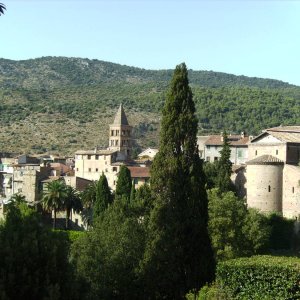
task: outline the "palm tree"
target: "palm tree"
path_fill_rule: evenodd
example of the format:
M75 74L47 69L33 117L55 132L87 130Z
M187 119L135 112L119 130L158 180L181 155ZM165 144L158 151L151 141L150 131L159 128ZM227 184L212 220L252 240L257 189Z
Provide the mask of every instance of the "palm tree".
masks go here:
M93 182L86 187L84 191L81 192L81 198L85 209L83 210L82 215L83 220L87 225L88 227L91 223L92 219L92 208L96 200L96 187L97 181L95 182Z
M66 230L69 228L69 222L71 211L73 210L77 213L79 213L83 208L81 200L78 192L74 188L70 186L66 186L66 195L63 202L63 206L66 211L66 226L65 224Z
M55 229L56 227L56 213L62 208L64 199L65 199L66 195L66 186L64 182L60 180L56 180L49 182L47 185L47 190L44 195L42 200L43 206L46 209L54 212L53 228Z
M0 3L0 15L3 14L4 14L4 10L6 10L6 8L4 4L2 3Z
M17 194L13 194L10 199L11 200L14 202L20 204L18 203L26 202L26 197L23 195L19 193L15 193Z
M89 209L91 208L96 200L96 187L97 181L95 182L93 182L87 186L83 192L81 194L81 198L85 207Z

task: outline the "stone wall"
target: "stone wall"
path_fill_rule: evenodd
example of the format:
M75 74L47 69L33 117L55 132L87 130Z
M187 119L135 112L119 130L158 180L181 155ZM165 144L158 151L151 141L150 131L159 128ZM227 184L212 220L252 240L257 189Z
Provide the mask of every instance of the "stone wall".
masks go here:
M282 191L283 169L283 165L247 165L247 201L248 207L256 208L264 212L282 212Z

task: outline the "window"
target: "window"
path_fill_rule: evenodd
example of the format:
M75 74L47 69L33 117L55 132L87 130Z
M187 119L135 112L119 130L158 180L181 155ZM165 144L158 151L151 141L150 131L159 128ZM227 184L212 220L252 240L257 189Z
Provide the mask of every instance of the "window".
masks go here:
M243 151L242 150L238 150L238 158L242 158L243 156Z
M97 171L95 172L98 172L98 168L94 169Z
M117 167L113 167L113 172L117 172Z
M111 136L114 136L114 130L111 130Z
M278 155L278 150L276 148L276 155Z
M105 172L108 172L108 169L106 167Z
M116 136L119 136L119 130L116 130Z
M268 192L271 192L271 188L269 184L268 188Z
M116 181L113 181L113 185L116 185Z
M206 158L207 163L208 162L210 162L210 157L208 155Z
M116 140L115 143L116 146L118 146L118 142L120 141Z
M257 152L258 153L256 149L255 151L255 155L257 156Z
M128 130L127 133L128 136L130 136L130 130Z
M294 187L292 187L292 193L294 193Z
M89 155L87 157L89 161L91 159L91 155Z
M99 155L95 155L95 159L98 160L99 160Z
M77 173L79 170L79 168L76 168Z
M218 150L218 147L217 146L213 147L216 149L214 150Z
M122 130L122 136L126 135L125 134L125 130Z
M138 184L138 178L134 178L134 183L135 185Z
M210 146L208 145L207 144L207 149L210 150Z
M91 168L88 168L88 172L91 172Z
M214 157L214 161L218 161L218 157Z

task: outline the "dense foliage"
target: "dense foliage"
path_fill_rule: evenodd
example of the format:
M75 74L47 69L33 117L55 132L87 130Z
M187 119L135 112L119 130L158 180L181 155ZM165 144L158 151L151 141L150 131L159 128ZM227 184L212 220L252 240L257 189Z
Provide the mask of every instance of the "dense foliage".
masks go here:
M269 224L268 218L253 209L247 209L245 201L235 196L233 192L222 193L221 195L217 189L209 190L209 231L212 244L217 260L221 260L263 253L269 249L271 231L271 227Z
M227 299L276 299L280 300L293 299L300 299L300 288L299 284L300 280L300 262L299 258L287 257L257 256L249 258L243 258L226 261L218 264L216 278L220 289L225 289L230 297Z
M143 146L153 146L158 145L159 113L163 106L168 83L172 75L172 70L152 71L124 66L100 61L76 58L46 57L32 60L16 61L0 59L0 107L1 117L0 124L3 128L0 134L3 144L3 150L42 152L49 151L61 151L69 153L81 147L107 146L107 124L113 120L113 116L119 103L123 102L131 123L135 128L135 135L139 144ZM283 124L300 124L300 88L275 80L252 78L221 73L189 70L189 75L191 80L197 116L200 124L198 134L220 132L225 128L230 132L246 132L254 135L259 133L262 129Z
M1 258L0 263L0 298L5 300L14 299L76 299L80 298L77 283L68 260L68 252L69 248L66 239L62 239L43 226L41 218L33 209L28 208L24 202L17 204L10 204L7 208L6 220L0 227L0 254Z
M142 299L144 294L139 273L139 263L142 257L144 250L145 228L143 222L140 222L137 215L133 213L134 211L126 201L116 201L105 210L93 225L93 230L86 233L75 242L72 247L72 256L75 261L78 274L88 285L87 299L125 299Z

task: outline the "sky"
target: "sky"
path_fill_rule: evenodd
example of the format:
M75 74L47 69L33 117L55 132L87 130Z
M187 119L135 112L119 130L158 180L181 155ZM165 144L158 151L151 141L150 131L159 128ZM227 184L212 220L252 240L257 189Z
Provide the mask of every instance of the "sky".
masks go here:
M278 79L300 86L300 1L246 0L233 1L227 0L108 0L50 0L0 0L8 7L4 15L0 16L0 58L20 60L45 56L63 56L96 59L148 69L174 69L177 64L185 62L190 70L210 70L241 75Z

